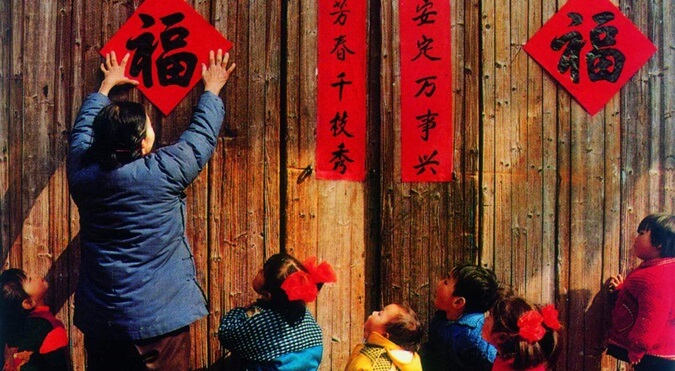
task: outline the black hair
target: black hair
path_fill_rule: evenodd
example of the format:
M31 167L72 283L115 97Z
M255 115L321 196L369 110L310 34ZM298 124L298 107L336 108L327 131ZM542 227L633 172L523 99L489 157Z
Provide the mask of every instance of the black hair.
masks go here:
M660 253L660 257L675 257L675 215L664 213L657 213L646 216L640 223L637 229L638 232L642 232L651 231L651 244L655 247L659 247Z
M389 340L404 349L415 353L418 350L424 330L423 326L417 314L411 307L406 304L395 304L400 308L402 313L400 313L393 317L385 326L385 330L389 335Z
M101 110L96 116L93 122L93 132L94 140L87 156L88 160L97 163L106 170L111 170L129 163L142 156L141 144L146 135L147 114L143 105L135 102L122 101L112 103Z
M456 280L453 296L464 297L466 302L464 309L464 313L483 313L489 310L497 299L499 286L495 273L491 270L476 265L468 264L463 264L452 269L448 276Z
M561 347L561 333L562 329L554 330L541 323L545 330L543 337L539 341L532 342L522 338L519 333L518 321L522 315L531 310L540 310L540 308L529 303L523 298L513 295L509 295L499 299L491 309L489 313L493 320L492 334L497 343L495 345L501 357L513 361L512 368L516 370L524 370L536 367L544 363L550 366L555 363Z
M282 314L291 323L301 320L305 313L305 303L301 300L290 301L286 293L281 287L286 278L290 275L298 271L302 271L308 273L307 269L295 258L289 254L281 253L272 255L264 264L263 268L264 284L262 288L270 294L270 299L268 303L258 302L261 304L267 304L268 307Z
M19 269L7 269L0 274L0 338L7 339L9 334L14 333L19 328L20 324L30 311L23 307L23 301L30 297L23 288L23 283L27 278L26 273Z

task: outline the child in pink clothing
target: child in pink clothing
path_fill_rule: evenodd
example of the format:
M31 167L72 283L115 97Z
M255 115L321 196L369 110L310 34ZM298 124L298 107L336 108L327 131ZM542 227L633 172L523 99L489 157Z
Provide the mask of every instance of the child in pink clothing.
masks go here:
M633 245L633 252L643 262L624 279L621 275L611 277L607 282L607 290L616 296L616 303L612 312L608 348L608 354L634 365L635 371L656 370L675 370L675 214L650 214L639 223L638 232Z

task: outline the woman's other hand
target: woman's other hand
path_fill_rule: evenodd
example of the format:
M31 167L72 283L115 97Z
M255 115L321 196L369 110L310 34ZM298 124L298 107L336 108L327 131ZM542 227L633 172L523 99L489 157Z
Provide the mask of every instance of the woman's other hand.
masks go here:
M209 91L217 95L224 86L229 78L230 75L234 70L237 64L233 63L228 67L227 66L229 59L229 53L223 54L222 49L218 49L215 54L213 50L209 52L209 65L202 64L202 75L205 86L205 91Z

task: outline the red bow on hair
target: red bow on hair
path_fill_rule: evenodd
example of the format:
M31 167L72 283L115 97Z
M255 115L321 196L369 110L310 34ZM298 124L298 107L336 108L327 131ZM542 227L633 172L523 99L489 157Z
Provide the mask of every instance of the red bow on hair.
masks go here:
M558 312L552 303L541 308L541 313L543 317L543 321L544 325L553 330L556 331L560 329L561 325L558 319Z
M552 303L541 308L541 314L535 310L530 310L524 313L518 320L517 324L519 328L519 334L521 337L529 342L535 342L541 340L545 334L546 331L542 324L554 331L558 330L562 327L558 319L558 312Z
M534 310L530 310L521 315L517 322L519 329L519 335L524 339L532 343L536 342L542 339L546 331L542 325L543 317L538 311Z
M317 257L311 257L301 264L309 271L305 272L300 270L293 273L286 278L281 286L286 293L290 301L301 300L306 303L312 302L316 299L318 292L317 284L336 282L336 276L331 266L325 261L316 266Z

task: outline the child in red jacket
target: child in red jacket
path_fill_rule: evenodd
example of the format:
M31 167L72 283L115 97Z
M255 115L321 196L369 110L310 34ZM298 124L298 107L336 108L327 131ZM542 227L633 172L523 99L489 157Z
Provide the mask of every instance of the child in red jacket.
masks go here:
M44 370L55 371L68 370L68 340L66 331L62 323L54 317L45 303L45 297L48 287L47 282L40 276L25 274L21 269L8 269L0 274L0 334L3 338L0 342L4 354L3 371L26 370Z
M638 227L638 232L633 245L633 252L643 262L624 279L621 275L611 277L606 284L610 293L617 294L616 303L612 312L611 325L608 346L608 354L635 365L635 371L656 370L675 370L675 215L665 214L653 214L643 218Z

